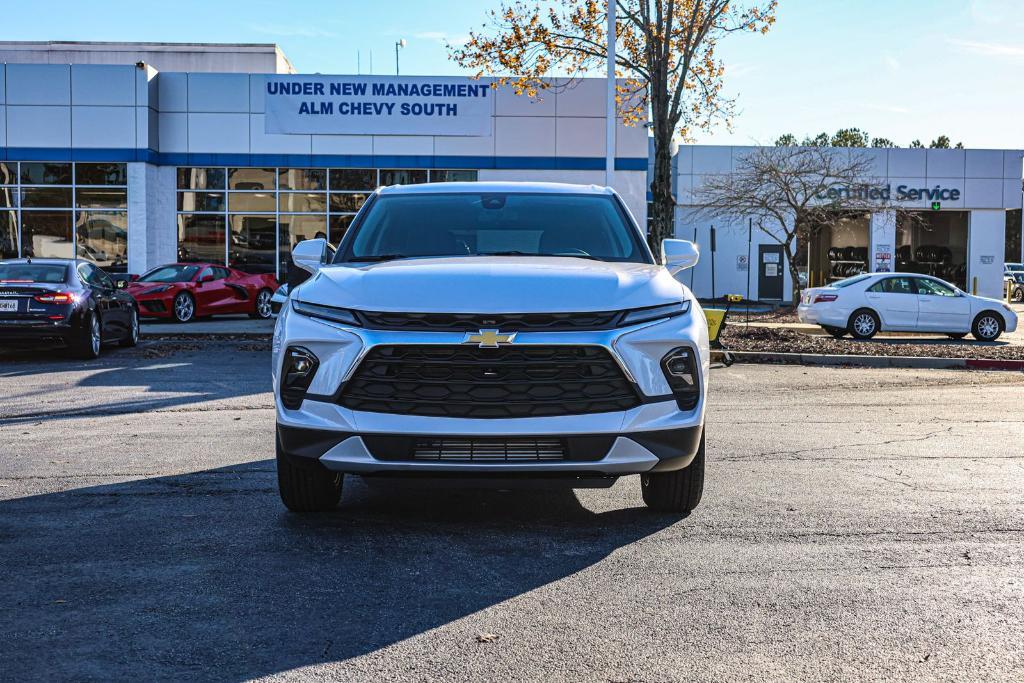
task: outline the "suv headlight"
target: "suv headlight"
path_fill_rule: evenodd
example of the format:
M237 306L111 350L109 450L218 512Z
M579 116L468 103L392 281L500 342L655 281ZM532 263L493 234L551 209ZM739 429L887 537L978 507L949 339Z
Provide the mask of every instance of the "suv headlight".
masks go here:
M360 326L361 324L353 310L305 302L295 299L291 299L292 308L295 312L309 317L321 319L352 326Z
M659 319L672 317L684 314L688 312L690 308L690 300L684 300L684 301L629 311L623 317L620 322L620 326L628 326Z

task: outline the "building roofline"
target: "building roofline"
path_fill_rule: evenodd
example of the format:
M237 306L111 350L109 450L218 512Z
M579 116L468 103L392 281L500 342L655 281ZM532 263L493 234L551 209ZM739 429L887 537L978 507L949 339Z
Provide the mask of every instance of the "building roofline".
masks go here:
M198 48L210 52L239 50L254 51L280 51L280 47L275 43L201 43L179 42L143 42L109 41L0 41L0 48L17 50L21 49L30 50L44 47L90 49L109 51L113 48L121 48L134 51L147 48L155 48L166 50L194 51Z

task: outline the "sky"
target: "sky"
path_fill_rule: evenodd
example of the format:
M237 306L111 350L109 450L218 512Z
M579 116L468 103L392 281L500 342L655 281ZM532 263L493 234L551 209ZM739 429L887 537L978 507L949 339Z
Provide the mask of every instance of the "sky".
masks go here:
M708 144L769 144L787 131L801 137L852 125L905 146L915 138L927 143L942 134L973 148L1024 148L1024 130L1019 123L1024 106L1024 0L780 0L777 23L767 35L732 35L719 44L718 52L726 65L725 91L736 100L737 113L731 125L695 133L693 141ZM444 75L465 73L449 59L445 44L463 42L470 29L478 29L497 0L304 0L297 2L254 0L168 0L146 3L105 0L44 0L46 12L38 2L6 2L0 40L57 40L278 43L300 73L369 73L372 53L373 74L394 74L394 43L402 37L409 42L400 54L402 74Z

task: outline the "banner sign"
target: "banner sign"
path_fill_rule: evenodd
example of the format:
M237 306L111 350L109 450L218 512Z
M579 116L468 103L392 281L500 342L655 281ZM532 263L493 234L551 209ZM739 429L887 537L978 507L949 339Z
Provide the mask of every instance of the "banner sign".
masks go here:
M264 88L265 106L265 132L269 134L343 134L476 136L489 137L492 133L493 92L489 81L458 77L389 77L377 76L267 75Z

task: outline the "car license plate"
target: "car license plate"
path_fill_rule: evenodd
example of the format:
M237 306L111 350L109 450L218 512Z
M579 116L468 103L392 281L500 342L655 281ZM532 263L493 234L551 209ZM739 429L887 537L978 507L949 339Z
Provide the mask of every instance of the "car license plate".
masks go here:
M0 312L18 312L18 301L15 299L0 299Z

